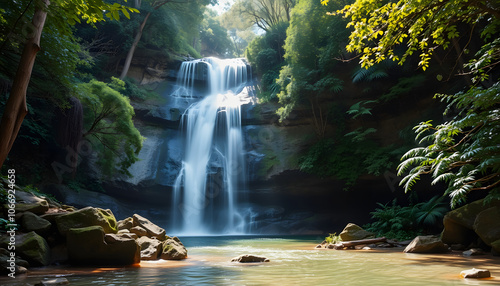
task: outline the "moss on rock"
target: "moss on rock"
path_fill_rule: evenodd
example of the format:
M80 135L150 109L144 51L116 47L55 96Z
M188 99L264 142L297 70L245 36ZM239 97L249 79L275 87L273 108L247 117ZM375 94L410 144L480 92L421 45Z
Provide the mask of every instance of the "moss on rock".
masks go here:
M58 217L57 216L56 221L57 227L61 235L66 235L71 228L82 228L92 226L102 226L104 233L117 233L117 222L113 214L109 209L105 210L99 208L87 207Z

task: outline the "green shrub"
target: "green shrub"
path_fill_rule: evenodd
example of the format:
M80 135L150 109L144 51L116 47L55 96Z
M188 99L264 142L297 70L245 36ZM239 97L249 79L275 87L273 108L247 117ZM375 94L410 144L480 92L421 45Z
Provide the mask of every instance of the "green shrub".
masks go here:
M400 240L411 239L420 234L424 233L440 222L447 211L449 210L443 202L443 197L435 196L428 201L406 206L401 206L397 204L396 198L390 203L385 204L377 203L380 207L371 213L374 222L364 226L366 230L377 233L378 236L383 236Z

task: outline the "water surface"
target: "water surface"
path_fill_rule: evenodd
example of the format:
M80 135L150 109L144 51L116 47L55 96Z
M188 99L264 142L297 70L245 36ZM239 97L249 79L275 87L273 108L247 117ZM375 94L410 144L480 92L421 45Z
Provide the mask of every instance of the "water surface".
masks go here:
M48 276L65 276L72 285L228 285L399 285L500 285L500 258L488 255L480 257L464 258L459 252L443 255L404 254L401 250L340 251L330 250L315 250L314 245L322 238L318 237L246 237L214 237L180 238L188 248L189 258L183 261L175 261L141 262L141 266L115 269L46 268L30 272L27 277L6 280L0 279L2 285L31 285ZM463 279L459 275L461 271L472 267L489 269L494 277L486 280ZM272 262L244 264L229 262L232 258L242 254L253 254L268 257Z

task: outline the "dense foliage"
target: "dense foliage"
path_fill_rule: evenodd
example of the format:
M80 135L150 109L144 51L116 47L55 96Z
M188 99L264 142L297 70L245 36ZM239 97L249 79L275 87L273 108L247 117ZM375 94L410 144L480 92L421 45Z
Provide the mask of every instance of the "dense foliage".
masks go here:
M369 224L365 226L366 230L374 232L379 236L383 236L400 240L405 240L412 239L417 235L428 234L436 230L434 226L439 226L446 212L449 210L443 201L443 197L439 197L435 196L428 201L404 206L398 205L396 199L389 203L385 204L378 203L378 208L373 212L371 212L373 223Z
M203 20L201 24L200 39L201 45L201 53L205 56L232 57L236 56L236 52L237 48L233 43L230 38L228 32L221 24L219 20L216 16L215 12L207 10L204 15Z
M117 78L113 78L111 82L107 84L96 80L80 84L78 96L84 107L84 132L83 137L91 141L101 155L99 156L98 161L102 168L105 175L109 175L113 174L116 168L122 173L131 176L127 169L138 160L137 156L142 146L143 138L134 126L132 119L134 114L134 110L130 103L129 99L119 92L124 89L125 83Z
M465 202L468 194L473 190L488 191L489 199L500 198L499 186L500 182L500 151L498 147L500 143L500 111L498 107L500 100L500 85L497 81L491 88L474 87L465 92L461 92L454 95L441 95L442 99L449 102L449 112L456 107L460 111L453 120L435 126L429 121L420 123L415 129L417 133L417 137L424 146L410 150L403 157L403 162L398 166L399 174L404 174L411 165L409 173L402 181L406 190L410 190L414 183L424 174L431 174L434 179L433 184L443 182L448 184L445 194L449 195L452 199L452 207Z
M285 41L288 22L281 22L278 24L269 28L269 31L262 35L255 38L249 45L246 50L246 57L251 64L255 73L261 81L259 85L260 88L258 96L263 102L277 99L277 95L280 91L280 87L276 80L279 76L279 72L284 63L284 51L283 46Z
M419 53L420 60L418 64L424 71L429 67L432 56L439 47L446 51L452 48L459 51L456 62L463 65L459 70L470 69L461 74L470 77L471 85L455 95L440 95L448 104L448 113L455 111L452 119L434 127L430 121L423 122L416 127L417 136L423 146L411 150L403 156L403 162L399 167L399 174L405 176L401 183L408 192L422 174L430 174L434 179L433 183L444 182L448 184L445 194L449 194L453 207L464 202L467 194L474 190L483 190L490 198L499 196L498 189L500 181L498 147L498 77L495 68L500 61L499 20L500 11L493 1L465 1L457 0L441 1L431 0L410 2L406 1L384 2L372 0L358 0L336 12L351 20L347 26L355 28L349 37L348 51L360 53L361 66L368 68L387 59L403 64L414 53ZM482 41L480 49L471 45L471 39L478 37L474 29L480 30L478 41ZM476 54L465 64L464 58L469 48L476 49ZM468 41L461 45L457 38L463 33L468 34ZM326 5L329 1L321 1Z
M341 20L330 17L326 14L329 10L315 1L299 1L292 11L292 16L285 43L285 58L288 64L282 68L278 82L281 87L281 91L279 95L279 101L283 106L277 111L283 121L298 104L309 104L314 114L315 123L314 127L319 137L323 136L327 113L322 107L319 100L324 93L340 92L343 88L343 81L334 73L337 62L330 60L339 56L342 49L341 44L348 32L342 27L346 24ZM340 7L341 3L335 3Z

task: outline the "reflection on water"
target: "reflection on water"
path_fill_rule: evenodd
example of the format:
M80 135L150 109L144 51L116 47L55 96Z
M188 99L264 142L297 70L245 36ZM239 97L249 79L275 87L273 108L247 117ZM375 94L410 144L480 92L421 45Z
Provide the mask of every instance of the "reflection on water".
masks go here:
M500 259L487 256L480 258L462 258L460 254L436 255L405 254L400 251L351 251L313 250L314 245L322 238L314 237L298 237L288 238L266 237L206 237L190 238L186 237L181 239L189 250L189 259L182 261L141 262L141 267L134 267L115 269L55 269L47 268L29 273L28 277L7 280L2 277L0 285L31 285L41 280L42 277L62 275L70 281L70 285L244 285L459 285L500 285L500 277L484 280L462 279L458 274L463 270L473 268L488 268L494 276L500 276ZM241 254L253 254L265 256L272 261L268 263L252 264L231 263L230 259Z

